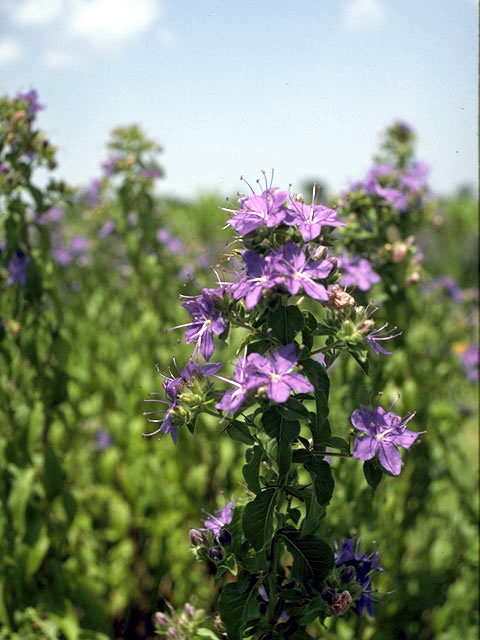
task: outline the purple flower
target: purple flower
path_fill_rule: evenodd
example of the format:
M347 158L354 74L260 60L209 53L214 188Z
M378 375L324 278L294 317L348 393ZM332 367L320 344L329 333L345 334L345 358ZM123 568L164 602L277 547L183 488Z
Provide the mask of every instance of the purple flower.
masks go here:
M38 94L36 90L31 90L25 93L21 92L17 92L16 97L17 100L27 101L29 103L27 110L28 116L32 119L34 119L37 113L45 108L44 105L40 104L38 100Z
M344 272L340 279L340 283L343 287L356 286L362 291L366 291L370 289L372 285L381 281L380 277L372 268L370 263L367 259L356 256L351 257L343 256L338 259L338 268Z
M452 277L448 276L442 276L431 279L423 288L421 292L425 295L439 288L443 288L452 299L455 302L460 303L464 301L465 296L463 291Z
M414 417L415 413L409 414L403 418L378 406L371 410L362 405L351 414L351 422L355 429L362 431L364 435L356 437L353 456L358 459L365 461L372 459L378 452L380 463L384 468L395 476L400 474L402 465L401 455L397 447L410 448L420 434L406 429L408 422Z
M71 263L73 259L72 253L65 248L57 247L52 250L52 255L55 262L61 266L65 266Z
M8 162L3 162L1 163L0 164L0 173L9 173L10 169L10 166Z
M477 382L479 378L479 351L478 344L472 344L465 349L460 355L463 364L465 369L466 375L468 380L472 382Z
M193 321L186 325L181 325L187 327L185 334L185 343L189 344L193 342L196 342L195 352L200 352L208 362L214 351L214 345L213 334L219 335L225 330L225 323L220 313L215 311L213 297L204 289L201 295L182 303L182 305L189 313Z
M99 203L99 196L101 183L99 179L92 179L89 184L86 191L86 195L89 205L93 207Z
M111 220L106 220L98 232L98 236L101 238L104 238L110 235L115 229L115 222Z
M233 300L244 298L247 310L251 311L258 303L264 290L270 290L276 287L280 282L276 274L272 268L272 259L270 255L265 258L252 251L244 251L242 256L246 269L247 275L232 285L231 289Z
M325 279L333 269L333 263L327 260L314 261L306 257L304 249L292 242L289 242L272 254L272 259L275 263L276 273L280 274L284 276L284 285L291 295L296 295L302 289L308 295L316 300L327 301L329 297L328 291L324 285L315 281L318 279Z
M269 228L276 226L284 221L287 211L285 204L289 196L289 192L280 190L276 187L269 187L260 195L252 194L246 197L240 198L238 202L240 207L238 210L222 209L235 215L226 222L231 226L241 235L246 235L263 225Z
M9 277L7 281L7 285L20 284L18 285L25 286L27 281L27 270L30 262L30 258L24 255L22 251L18 250L8 263Z
M105 176L111 176L117 169L118 165L122 158L122 153L116 152L110 155L105 161L103 161L101 165Z
M393 327L386 332L382 333L388 326L388 323L386 323L379 328L375 330L370 332L365 338L366 344L373 349L375 355L377 356L381 354L388 355L392 355L392 352L388 351L381 346L378 342L389 340L399 336L403 333L401 332L394 333L397 329L397 327Z
M64 210L60 207L52 207L42 214L38 220L39 224L45 224L48 222L59 222L63 218L64 214Z
M163 418L153 418L147 417L148 422L155 423L159 423L160 427L155 432L142 434L144 437L156 435L160 433L165 434L169 432L174 443L177 444L178 438L179 426L174 422L175 418L175 411L178 405L178 398L184 386L188 384L193 378L203 378L217 373L222 366L222 363L211 363L201 366L194 362L190 361L182 370L177 378L170 373L170 377L166 375L163 385L167 400L153 399L144 400L147 402L152 402L169 405L165 411L159 410L144 412L144 416L150 416L163 413Z
M69 250L75 255L83 253L88 250L89 246L89 241L82 235L76 235L71 238L69 242Z
M375 194L390 202L394 207L400 211L405 211L408 207L408 195L404 193L398 189L393 187L383 187L379 185L376 185L373 190Z
M106 429L101 429L96 432L95 440L96 438L95 448L98 450L104 450L110 447L112 443L112 439L110 434Z
M302 393L314 392L314 388L310 382L301 374L292 372L298 361L294 344L290 344L280 348L271 354L271 358L255 353L251 354L247 357L248 363L248 375L250 382L247 380L246 384L255 384L256 387L266 385L266 392L268 397L276 403L282 403L286 401L290 395L291 391Z
M168 229L164 228L157 229L156 237L158 242L162 244L172 253L178 255L183 255L185 252L185 248L183 244L180 239L173 235Z
M212 531L215 537L218 537L225 526L231 523L233 516L233 512L234 506L231 500L224 508L225 509L216 510L214 516L206 512L210 517L204 521L205 530Z
M288 207L288 213L284 223L290 226L297 225L304 241L307 242L315 239L320 235L323 226L335 227L344 226L344 223L338 219L336 211L325 206L321 205L307 205L291 198Z
M400 177L400 183L410 191L414 192L419 191L426 186L426 178L429 172L429 167L426 163L420 162L415 162L408 168L406 173Z
M363 553L358 550L358 542L351 538L342 541L341 549L335 551L335 563L336 567L341 569L340 576L346 583L353 579L361 586L361 595L355 604L354 611L360 617L364 608L370 616L374 617L373 608L372 586L371 582L373 574L384 571L379 562L380 556L379 552Z
M229 390L225 392L220 402L216 404L216 408L229 413L234 414L244 403L249 391L257 386L257 379L250 375L248 369L248 358L242 355L237 361L234 372L234 381L225 380L234 385L234 389Z
M269 398L277 403L284 403L293 391L300 393L309 393L315 389L304 376L293 371L298 361L294 344L289 344L272 353L269 357L255 353L240 357L236 365L234 375L234 382L223 378L219 378L234 385L235 389L226 391L216 407L228 413L235 413L243 404L249 392L264 387Z
M158 168L152 167L154 168L148 168L141 170L140 175L147 178L152 179L159 178L163 176L163 171Z

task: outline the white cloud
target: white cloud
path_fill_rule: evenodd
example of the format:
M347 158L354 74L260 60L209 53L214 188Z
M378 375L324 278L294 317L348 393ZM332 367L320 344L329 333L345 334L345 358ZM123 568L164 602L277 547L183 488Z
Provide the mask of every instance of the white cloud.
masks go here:
M0 65L5 66L20 60L23 56L24 51L22 46L18 40L12 37L8 37L0 40Z
M344 18L346 26L351 29L360 29L374 27L384 24L386 16L385 9L380 0L349 0L344 9Z
M64 8L64 0L25 0L13 3L8 9L13 20L20 25L43 25L51 22L60 16Z
M153 24L162 5L161 0L72 0L72 12L68 21L68 26L71 33L83 37L94 44L105 45L118 43L142 32Z

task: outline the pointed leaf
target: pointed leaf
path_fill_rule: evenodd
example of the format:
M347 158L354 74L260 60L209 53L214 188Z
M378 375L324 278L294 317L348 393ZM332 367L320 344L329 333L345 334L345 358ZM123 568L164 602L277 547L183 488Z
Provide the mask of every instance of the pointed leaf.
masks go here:
M292 574L293 579L300 584L306 581L314 581L320 584L328 574L334 565L334 555L332 550L328 544L321 538L312 534L306 535L301 537L299 532L293 529L282 530L282 535L289 550L293 557Z
M246 424L238 420L233 420L226 428L228 435L235 441L241 442L249 445L253 444L255 441L250 432Z
M256 494L259 494L261 490L259 479L259 469L263 454L261 446L256 445L252 448L247 450L246 456L247 462L242 469L243 475L250 491Z
M323 506L329 503L333 494L334 486L334 480L330 465L326 462L313 455L311 459L304 464L305 467L310 473L314 482L314 487L317 500L319 505Z
M269 543L273 532L273 516L276 498L276 489L272 488L265 490L256 496L254 500L246 505L243 514L243 529L245 536L257 552L261 550L265 544Z
M242 632L246 622L255 617L258 611L258 605L255 597L255 604L257 611L254 610L252 599L252 593L256 595L255 590L245 591L239 594L237 583L229 583L223 587L219 597L218 603L221 619L226 629L228 636L231 640L241 640L242 636ZM243 624L239 624L241 620Z
M367 482L374 493L383 476L383 473L377 462L374 460L369 460L364 462L363 469L364 474Z

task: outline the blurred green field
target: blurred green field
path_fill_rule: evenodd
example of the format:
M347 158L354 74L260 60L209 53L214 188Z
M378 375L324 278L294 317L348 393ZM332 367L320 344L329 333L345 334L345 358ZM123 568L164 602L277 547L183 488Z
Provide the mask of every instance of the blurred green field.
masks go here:
M188 530L202 521L203 511L220 508L240 486L243 446L228 439L213 417L199 419L194 437L182 429L177 448L170 439L141 438L148 426L142 414L149 392L163 390L155 366L168 371L174 354L181 367L192 353L181 331L164 331L189 319L177 300L179 294L197 293L200 286L215 284L207 265L215 265L231 235L224 227L223 196L206 195L184 202L157 195L150 180L138 176L139 157L156 152L140 134L130 132L112 139L133 163L103 182L95 203L61 187L37 197L44 210L61 206L63 243L80 234L89 241L88 259L76 258L62 266L48 259L55 227L41 227L36 259L25 288L6 286L6 262L2 262L0 369L0 635L1 640L50 639L82 640L153 638L152 614L168 602L179 609L188 601L211 612L215 606L216 587L207 567L196 564L189 549ZM366 386L391 398L400 393L396 412L417 411L416 430L425 430L421 445L409 451L403 475L382 482L373 499L360 466L333 461L337 490L329 511L324 535L360 533L366 545L376 540L385 571L376 587L389 595L380 596L375 619L335 619L316 637L346 640L475 640L478 636L478 385L467 378L461 355L476 339L477 231L475 195L465 189L435 202L435 223L422 229L418 239L425 256L422 278L394 308L384 310L386 318L404 331L391 356L375 361ZM336 434L348 438L350 412L365 399L365 375L351 362L341 361L332 372L331 422ZM24 178L30 202L22 208L7 184L0 184L0 238L20 237L32 203L30 176ZM426 283L443 276L452 276L465 295L462 302L454 301L444 285L422 292ZM106 221L114 221L114 231L102 237L99 232ZM220 346L214 360L230 355ZM16 219L17 228L5 226L6 219ZM171 243L174 237L182 241L181 251ZM139 217L134 226L128 222L133 212Z

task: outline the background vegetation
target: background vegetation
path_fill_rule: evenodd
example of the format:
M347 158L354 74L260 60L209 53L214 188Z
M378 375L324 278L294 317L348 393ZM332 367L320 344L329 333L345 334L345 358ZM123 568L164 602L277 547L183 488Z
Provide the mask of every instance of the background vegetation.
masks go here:
M54 165L54 149L36 127L31 100L0 100L0 497L0 639L16 640L34 638L75 640L154 637L152 615L169 603L180 609L187 600L213 612L216 589L207 569L195 563L189 549L188 529L203 519L202 509L222 508L241 480L242 447L222 436L222 426L204 416L194 437L181 431L178 448L168 439L144 439L143 399L162 388L154 364L167 371L174 352L181 368L192 350L182 343L183 332L164 329L189 321L177 298L180 293L197 293L200 286L215 282L207 266L216 264L230 234L224 230L223 201L208 194L186 202L156 196L155 183L161 176L160 149L135 126L114 130L101 178L81 191L45 176ZM321 637L369 640L413 639L474 640L478 631L477 451L475 366L468 365L467 355L476 342L476 216L477 202L471 191L462 188L449 198L432 199L429 217L417 222L417 240L425 255L420 278L383 308L386 319L404 331L389 357L371 371L369 386L391 398L400 393L396 412L418 411L415 429L426 431L420 446L413 448L401 477L382 482L373 498L360 469L333 461L338 490L328 513L333 533L360 534L366 546L376 539L385 571L377 588L385 593L373 619L359 620L355 630L349 620L333 619ZM364 372L342 362L332 373L331 426L348 438L350 412L364 399ZM370 297L384 295L380 284ZM20 272L26 260L25 281Z

